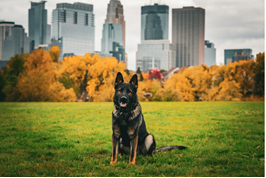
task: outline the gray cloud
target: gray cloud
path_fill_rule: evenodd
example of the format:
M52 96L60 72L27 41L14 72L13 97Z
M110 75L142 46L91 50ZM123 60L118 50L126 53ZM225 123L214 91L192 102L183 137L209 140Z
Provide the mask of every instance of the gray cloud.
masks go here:
M264 0L211 0L160 0L161 4L165 4L170 7L169 22L169 39L171 42L171 10L174 8L181 8L184 6L190 6L201 7L205 9L205 39L209 40L215 44L217 55L216 54L217 63L223 63L223 55L224 49L241 48L251 48L254 55L260 52L264 52ZM157 0L120 0L124 7L124 13L126 24L126 52L128 53L129 63L129 69L135 70L135 55L137 50L137 46L140 42L140 15L141 6L153 3L160 2ZM17 24L23 25L26 31L28 31L28 10L30 7L30 1L26 0L10 0L8 1L0 0L0 19L8 21L13 21ZM95 50L101 51L102 27L106 16L108 0L77 0L80 2L89 3L94 5L95 23ZM71 3L78 2L74 0L47 0L46 7L48 11L48 23L51 24L52 14L52 10L56 8L56 4L64 2Z

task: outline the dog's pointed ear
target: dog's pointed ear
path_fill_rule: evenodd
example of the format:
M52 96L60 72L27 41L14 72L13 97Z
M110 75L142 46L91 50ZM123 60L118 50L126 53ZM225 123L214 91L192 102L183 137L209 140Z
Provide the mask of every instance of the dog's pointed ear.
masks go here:
M116 78L114 86L116 90L116 88L117 88L119 84L123 83L124 81L122 74L119 72L118 71Z
M134 74L129 83L133 85L133 86L137 91L138 85L138 76L135 74Z

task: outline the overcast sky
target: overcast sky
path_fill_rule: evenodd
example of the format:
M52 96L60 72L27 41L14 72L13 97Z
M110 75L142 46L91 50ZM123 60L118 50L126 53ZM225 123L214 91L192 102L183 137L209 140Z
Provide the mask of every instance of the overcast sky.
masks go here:
M169 40L172 41L171 31L172 15L172 9L177 8L181 8L184 6L191 6L205 8L205 40L208 40L214 44L216 49L216 60L217 64L223 63L224 59L224 49L228 49L249 48L253 50L253 54L255 57L257 53L264 52L264 17L264 0L159 0L120 0L124 8L124 14L126 25L126 51L128 54L128 68L135 71L135 61L137 46L140 42L140 28L141 6L156 3L165 4L169 6ZM56 4L65 2L69 3L80 2L88 3L94 5L95 23L95 51L101 51L102 28L107 12L107 5L110 0L47 0L46 4L46 8L48 11L48 24L51 24L52 14L52 10L56 8ZM0 0L0 20L12 21L23 26L28 34L28 10L30 7L30 0ZM33 0L34 3L40 0Z

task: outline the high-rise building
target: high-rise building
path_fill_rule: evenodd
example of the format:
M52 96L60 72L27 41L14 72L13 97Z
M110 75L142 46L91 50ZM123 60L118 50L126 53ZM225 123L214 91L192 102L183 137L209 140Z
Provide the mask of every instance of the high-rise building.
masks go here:
M138 44L138 50L136 53L136 70L138 67L142 71L155 68L161 69L168 70L175 66L175 51L173 50L173 46L170 42L168 38L169 12L169 7L166 5L153 4L155 5L141 6L141 44Z
M210 42L207 40L205 40L205 48L204 55L205 53L204 58L204 64L205 64L209 67L213 66L216 62L216 49L214 48L214 44Z
M143 6L141 8L141 40L154 40L161 39L168 40L168 34L169 28L168 30L169 24L169 8L167 5L163 5L153 4L155 5L151 5Z
M186 7L181 8L172 9L172 42L174 46L176 53L176 67L193 66L200 65L204 63L204 50L205 16L205 10L202 8Z
M30 39L25 32L25 30L22 25L13 25L15 26L11 27L11 35L7 36L3 42L3 60L6 61L10 60L10 58L17 54L20 55L26 52L30 52L30 45L31 41Z
M124 19L123 6L120 1L121 0L110 0L110 3L108 4L107 13L105 21L107 23L111 23L120 24L122 26L122 30L123 46L125 49L125 23Z
M102 37L101 44L102 49L101 53L104 54L109 55L110 53L114 57L119 61L127 62L125 51L125 24L123 12L123 6L119 0L110 0L110 3L108 4L107 13L106 17L105 22L103 25Z
M73 4L65 3L61 3L57 4L57 9L53 10L52 17L52 40L54 44L56 40L62 44L58 45L61 48L60 59L63 59L63 56L76 55L83 55L86 53L93 53L94 51L95 43L94 45L95 39L95 27L93 9L93 5L84 3L77 2Z
M9 35L10 37L12 33L11 29L14 25L16 23L12 22L4 21L0 21L0 60L3 60L3 42Z
M45 5L46 1L41 1L39 2L31 2L31 7L28 11L28 23L29 35L30 39L34 42L34 45L35 47L40 45L47 44L50 42L50 25L47 24L47 10L45 9Z
M254 58L254 56L252 54L252 49L225 49L224 52L224 63L226 66L229 62L233 62L241 60L249 60Z

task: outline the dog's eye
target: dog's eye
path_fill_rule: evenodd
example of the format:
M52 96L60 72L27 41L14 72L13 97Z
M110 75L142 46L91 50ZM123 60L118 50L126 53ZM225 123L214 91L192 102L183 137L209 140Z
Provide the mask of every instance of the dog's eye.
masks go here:
M123 92L123 88L119 88L121 89L118 89L118 92Z
M127 89L127 93L131 93L133 92L129 89Z

